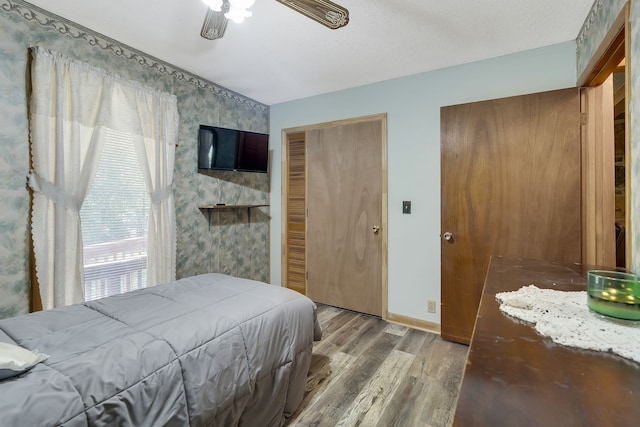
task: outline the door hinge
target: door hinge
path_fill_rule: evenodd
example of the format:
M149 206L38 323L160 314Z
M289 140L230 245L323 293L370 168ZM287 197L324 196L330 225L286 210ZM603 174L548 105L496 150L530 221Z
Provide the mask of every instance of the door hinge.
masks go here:
M585 113L581 113L581 125L586 125L587 123L587 114Z
M305 274L305 279L308 280L308 271L306 271Z

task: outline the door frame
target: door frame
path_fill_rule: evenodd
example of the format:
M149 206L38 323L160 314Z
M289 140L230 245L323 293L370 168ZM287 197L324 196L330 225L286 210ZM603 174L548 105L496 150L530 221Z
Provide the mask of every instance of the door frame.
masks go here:
M577 80L577 87L595 87L601 85L610 74L614 72L622 60L625 59L625 185L625 243L626 269L632 268L632 248L631 199L631 120L628 116L631 85L631 44L630 5L627 1L591 59L584 71ZM587 247L583 247L583 259L589 253L597 253L597 247L604 247L603 242L607 238L599 234L595 239L586 239L593 230L587 230L588 224L583 217L583 235ZM583 196L588 190L588 183L593 177L594 171L587 171L583 176ZM583 213L587 208L586 204L587 199L583 199ZM597 205L595 209L602 209L602 205ZM602 212L598 212L598 216L602 217ZM601 165L608 168L608 165Z
M288 209L288 182L287 178L289 153L288 148L290 138L308 131L364 122L379 121L381 128L381 174L382 178L381 189L381 235L382 243L381 248L382 252L381 257L381 286L382 296L381 301L382 305L381 310L383 320L387 320L388 314L388 167L387 144L387 113L376 114L326 122L282 129L281 134L281 253L281 281L286 287L287 279L287 261L288 251L287 247L288 235L287 227ZM309 164L305 161L305 175L306 177ZM305 245L305 269L306 265L307 250ZM307 225L305 221L305 238L306 240Z

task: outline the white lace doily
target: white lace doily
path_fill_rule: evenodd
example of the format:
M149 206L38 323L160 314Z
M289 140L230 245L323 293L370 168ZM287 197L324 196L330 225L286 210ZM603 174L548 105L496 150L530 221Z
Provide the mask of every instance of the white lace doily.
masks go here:
M504 292L496 294L496 298L500 303L500 310L509 315L527 322L534 324L537 332L559 344L583 349L610 352L640 363L640 321L633 322L606 318L589 310L587 303L587 296L585 291L561 291L549 289L541 289L532 284L511 292Z

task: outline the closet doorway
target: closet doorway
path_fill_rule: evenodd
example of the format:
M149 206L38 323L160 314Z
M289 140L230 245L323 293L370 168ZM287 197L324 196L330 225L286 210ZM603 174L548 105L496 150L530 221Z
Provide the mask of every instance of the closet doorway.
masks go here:
M387 306L387 173L386 138L386 115L382 114L283 130L282 164L283 178L282 210L283 214L282 282L285 286L305 294L314 301L386 318Z

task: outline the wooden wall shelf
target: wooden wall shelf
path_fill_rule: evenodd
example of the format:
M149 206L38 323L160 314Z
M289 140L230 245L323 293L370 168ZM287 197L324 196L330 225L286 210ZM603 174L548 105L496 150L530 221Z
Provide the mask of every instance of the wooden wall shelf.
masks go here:
M269 204L256 204L234 205L217 205L201 205L197 207L201 210L206 210L208 214L208 224L210 228L211 222L211 212L214 210L219 210L242 209L247 209L248 226L251 222L251 209L254 208L265 207L269 207Z

